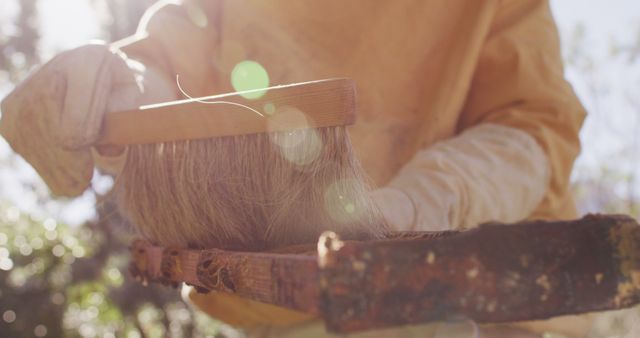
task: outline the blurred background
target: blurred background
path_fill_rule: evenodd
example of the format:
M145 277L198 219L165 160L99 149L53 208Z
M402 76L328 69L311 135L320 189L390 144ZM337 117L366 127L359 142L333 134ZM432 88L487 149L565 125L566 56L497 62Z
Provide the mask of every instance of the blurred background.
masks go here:
M126 269L128 236L126 223L119 218L112 203L105 196L112 184L111 177L96 175L91 188L81 198L73 200L54 200L30 166L12 152L0 137L0 337L232 337L238 335L228 328L189 308L174 290L154 287L143 288L129 279ZM551 0L552 8L561 33L567 76L589 113L581 134L583 149L571 178L580 213L598 212L623 213L637 217L640 210L640 41L640 0ZM155 0L1 0L0 5L0 100L37 64L46 61L58 52L81 45L90 40L114 41L133 33L143 12ZM614 316L596 323L593 336L606 329L610 338L622 334L639 318L637 314Z

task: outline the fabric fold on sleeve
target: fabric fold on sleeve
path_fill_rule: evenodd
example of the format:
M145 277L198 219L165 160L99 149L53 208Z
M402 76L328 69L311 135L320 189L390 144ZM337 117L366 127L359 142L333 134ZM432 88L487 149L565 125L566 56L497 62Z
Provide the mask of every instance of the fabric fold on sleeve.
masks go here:
M496 220L504 222L515 222L526 218L536 207L542 199L549 183L550 173L548 160L544 152L532 137L526 133L517 129L495 124L482 124L468 130L458 136L417 153L411 161L403 167L396 177L390 182L389 186L403 191L411 200L415 206L415 218L409 228L396 230L446 230L472 227L481 223Z

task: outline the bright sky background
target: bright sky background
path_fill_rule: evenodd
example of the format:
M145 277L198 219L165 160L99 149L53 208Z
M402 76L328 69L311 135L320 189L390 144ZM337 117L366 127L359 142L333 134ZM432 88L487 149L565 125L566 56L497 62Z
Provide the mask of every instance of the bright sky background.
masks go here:
M50 33L44 35L41 44L42 50L45 54L54 53L81 45L92 39L101 39L98 19L89 1L85 0L40 0L40 13L44 14L41 18L41 23L42 31Z
M596 76L610 89L608 94L609 100L601 107L595 107L593 99L588 93L584 75L571 67L567 67L567 76L591 114L605 109L608 118L613 118L618 131L623 131L628 128L628 123L619 124L639 114L626 108L624 95L630 90L639 90L638 68L640 63L636 62L635 67L629 68L620 64L610 56L612 41L630 43L639 38L638 34L640 27L640 0L552 0L552 8L563 39L565 50L568 45L571 36L578 24L583 24L586 31L588 53L593 56L598 65L599 71ZM585 134L591 134L595 130L585 129ZM593 139L584 134L584 141ZM591 146L584 150L591 151Z
M569 41L572 33L580 22L585 25L587 35L588 48L598 65L604 65L596 75L608 90L604 98L598 101L593 100L584 74L569 66L566 74L591 114L588 118L582 134L584 150L578 162L576 175L588 175L589 170L603 161L608 160L610 155L632 142L638 131L631 128L638 119L639 112L631 110L625 102L626 96L640 94L640 62L636 62L634 67L630 68L619 60L613 60L610 56L610 41L629 42L640 37L634 36L640 27L640 0L551 0L552 8L564 41ZM43 37L40 47L45 56L51 56L60 51L80 45L92 39L99 39L98 18L87 0L41 0L40 8ZM22 209L32 210L40 206L38 201L17 184L15 168L0 168L0 183L2 198L8 198ZM94 201L89 197L85 197L64 208L58 202L45 206L43 211L70 223L77 223L91 216L91 206ZM0 20L15 14L15 0L0 0ZM26 164L20 163L17 174L26 178L36 175ZM9 150L5 142L0 139L0 158L7 156ZM10 34L10 28L2 27L0 34ZM0 97L7 92L8 88L0 88ZM637 93L628 93L633 89Z
M573 179L600 179L604 169L614 168L617 173L624 175L634 173L636 177L640 177L640 110L640 95L640 59L630 64L628 58L612 56L612 45L637 43L640 36L640 0L552 0L552 8L562 36L565 53L570 47L571 37L579 23L584 25L586 39L583 47L593 59L593 73L585 72L584 67L568 66L566 75L584 104L589 114L582 129L581 138L583 149L574 169ZM621 195L627 194L627 185L621 184L612 188ZM595 95L589 84L595 85L600 95ZM638 100L635 107L629 104L630 97ZM583 211L600 211L583 205ZM640 192L640 184L636 181L635 190Z

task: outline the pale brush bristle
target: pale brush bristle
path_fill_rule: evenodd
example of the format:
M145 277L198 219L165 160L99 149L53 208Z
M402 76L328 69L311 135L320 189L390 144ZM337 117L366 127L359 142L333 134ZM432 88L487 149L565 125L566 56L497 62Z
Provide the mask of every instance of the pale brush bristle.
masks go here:
M313 243L324 230L333 230L344 238L369 239L382 237L386 227L380 214L370 198L365 176L354 156L345 126L263 134L225 137L202 140L174 142L160 144L129 146L125 167L116 182L115 189L121 210L130 220L140 235L160 245L199 248L223 248L241 250L262 250L302 243Z

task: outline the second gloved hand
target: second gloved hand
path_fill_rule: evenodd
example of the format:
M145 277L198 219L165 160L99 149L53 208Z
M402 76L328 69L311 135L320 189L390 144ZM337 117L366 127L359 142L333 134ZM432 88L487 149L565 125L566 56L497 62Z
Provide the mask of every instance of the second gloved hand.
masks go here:
M17 153L21 154L36 170L55 195L72 197L80 194L89 186L94 168L94 156L91 145L98 139L104 114L111 111L134 109L152 97L161 98L174 97L171 87L160 81L152 81L158 86L143 86L147 81L144 68L138 67L124 56L105 45L93 44L63 52L35 71L20 85L3 100L0 133Z
M432 205L421 204L421 212L428 216L425 223L418 225L416 205L407 194L398 188L390 187L385 187L374 190L371 195L373 199L392 231L438 231L450 229L449 210L446 204L446 199L443 194L440 201L434 201Z

